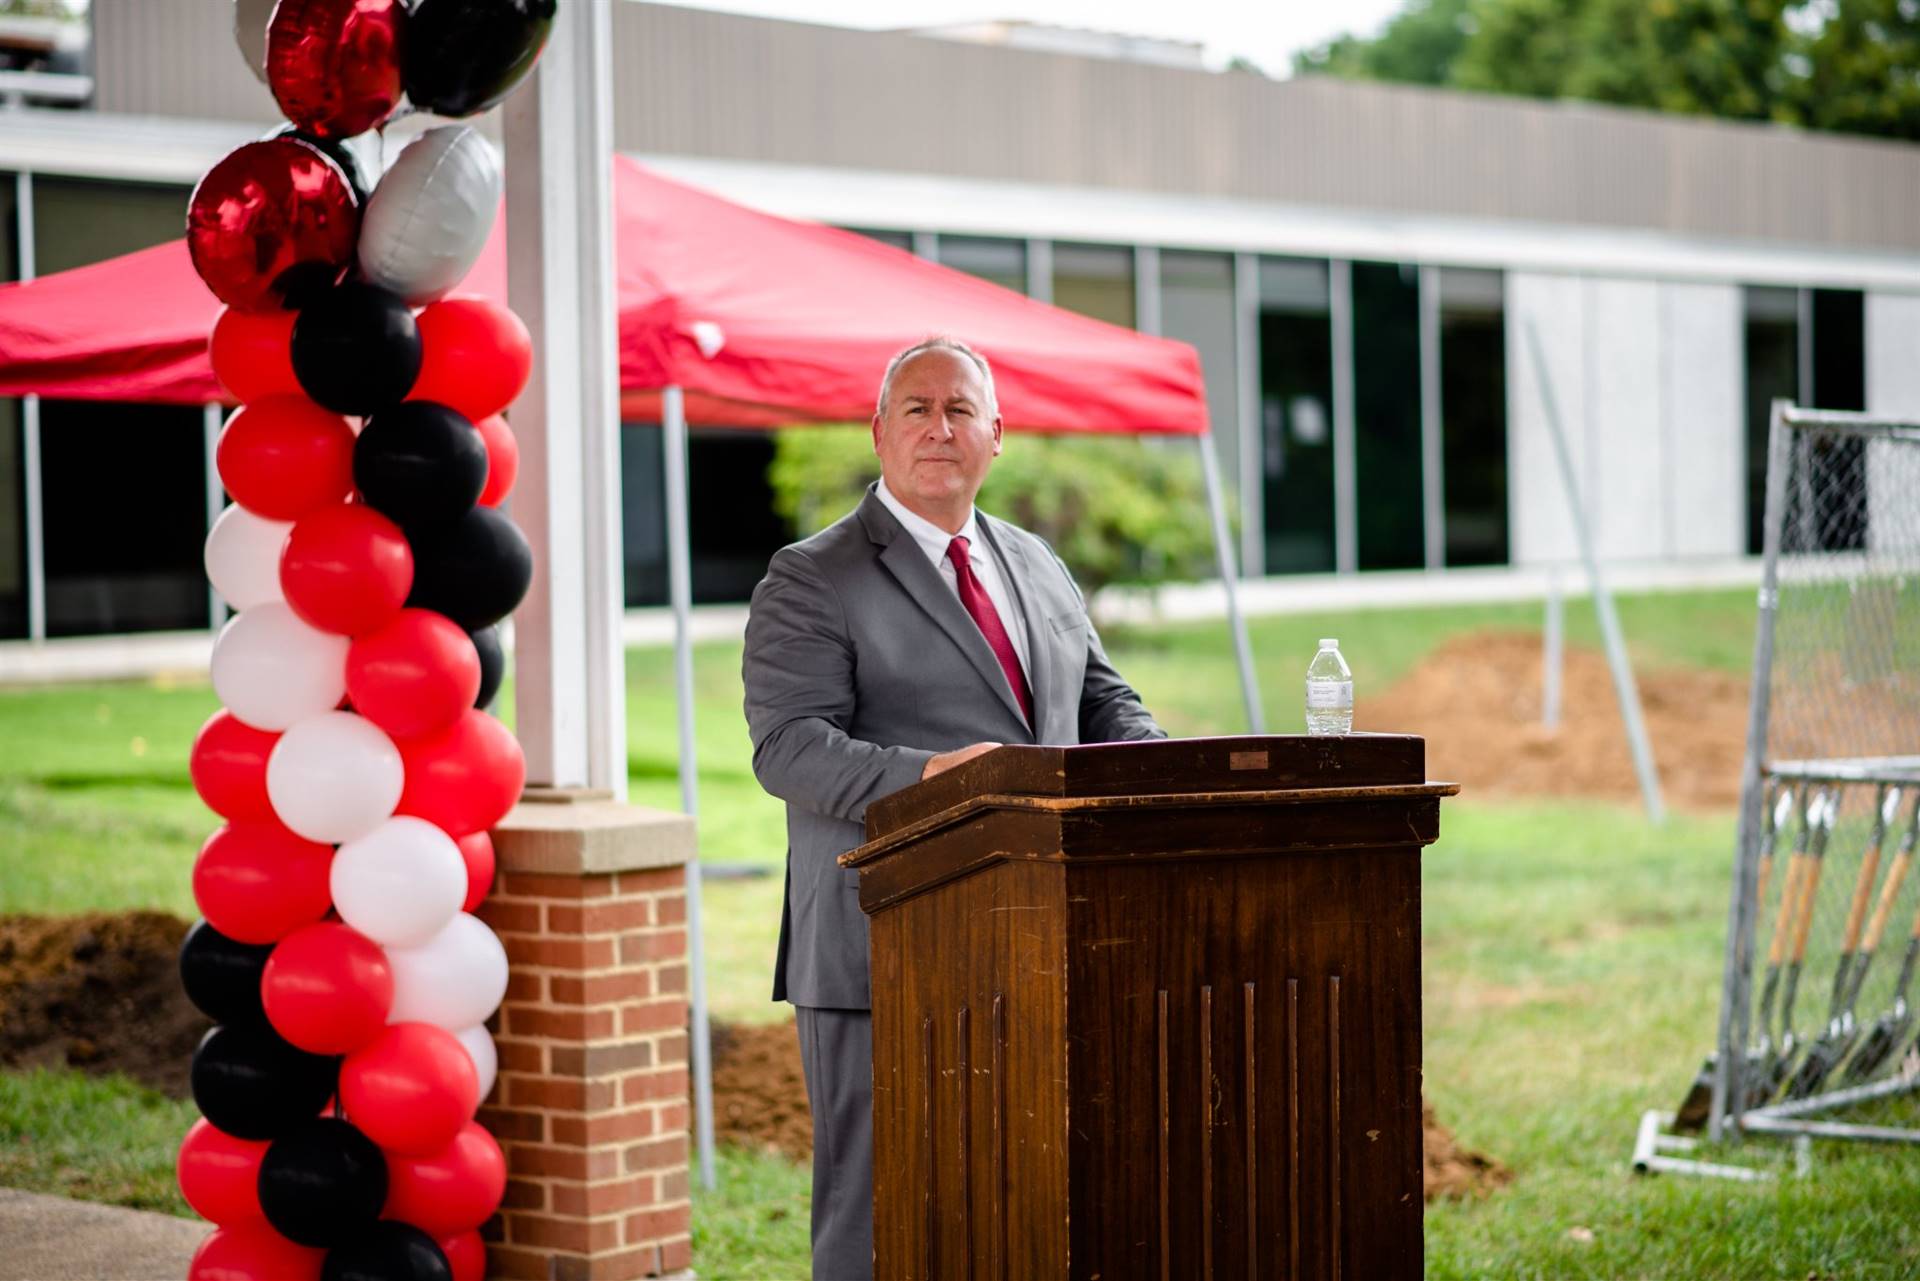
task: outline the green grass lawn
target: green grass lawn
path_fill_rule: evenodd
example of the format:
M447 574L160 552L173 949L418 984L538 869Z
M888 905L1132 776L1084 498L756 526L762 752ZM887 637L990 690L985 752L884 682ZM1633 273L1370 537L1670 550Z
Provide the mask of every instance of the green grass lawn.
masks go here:
M1463 1142L1512 1166L1515 1182L1485 1200L1429 1208L1428 1265L1432 1277L1891 1277L1920 1275L1920 1153L1837 1147L1816 1149L1816 1178L1755 1187L1669 1178L1634 1180L1625 1167L1640 1110L1677 1104L1713 1032L1732 816L1680 816L1655 831L1627 806L1489 803L1469 797L1450 803L1425 866L1426 1090ZM188 786L185 763L192 734L215 704L205 685L169 683L0 691L0 911L56 912L141 906L192 914L187 876L195 848L213 823ZM708 883L706 913L710 989L716 1018L784 1018L765 997L779 907L782 813L752 782L741 720L738 645L708 644L696 653L703 859L768 867L769 877ZM0 1183L177 1210L169 1166L192 1110L130 1086L54 1073L0 1074ZM1270 725L1287 731L1299 720L1297 681L1319 635L1339 635L1363 689L1381 689L1444 639L1476 626L1538 627L1537 605L1358 612L1257 620L1253 628ZM704 1276L757 1278L805 1275L807 1175L777 1156L723 1151L720 1189L695 1198L695 1263ZM1218 624L1128 630L1108 638L1117 663L1176 734L1240 730L1232 654ZM1639 662L1744 670L1753 620L1750 591L1624 598L1622 620ZM677 809L669 653L645 649L628 655L630 759L634 800ZM1575 602L1567 618L1573 643L1595 643L1591 609Z

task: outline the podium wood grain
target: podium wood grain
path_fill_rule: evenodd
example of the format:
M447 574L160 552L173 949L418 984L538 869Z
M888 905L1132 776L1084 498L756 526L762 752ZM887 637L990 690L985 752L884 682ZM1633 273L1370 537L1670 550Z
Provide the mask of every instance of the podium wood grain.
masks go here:
M885 1278L1396 1278L1421 1274L1419 848L1437 838L1439 798L1458 789L1425 781L1421 739L1364 734L1341 739L1266 737L1000 750L870 807L868 844L846 856L871 922L875 1082L876 1275Z

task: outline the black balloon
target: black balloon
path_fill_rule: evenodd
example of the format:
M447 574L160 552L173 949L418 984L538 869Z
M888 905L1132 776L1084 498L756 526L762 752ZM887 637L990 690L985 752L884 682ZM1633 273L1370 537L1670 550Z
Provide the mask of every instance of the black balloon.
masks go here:
M260 984L263 969L274 945L250 945L231 940L202 919L189 930L181 946L179 958L182 985L191 1002L218 1024L262 1025L265 1021Z
M281 1038L269 1027L219 1026L210 1031L194 1052L190 1072L193 1098L213 1126L235 1137L256 1140L272 1139L315 1117L335 1091L339 1059L302 1052Z
M320 1281L452 1281L452 1268L441 1248L429 1234L409 1224L382 1220L353 1239L331 1250L323 1263Z
M262 1158L257 1183L260 1205L272 1228L301 1245L326 1248L354 1241L376 1222L387 1197L389 1177L385 1158L376 1144L350 1122L332 1117L313 1118L275 1139Z
M481 684L473 706L483 710L491 706L501 687L505 672L504 655L497 628L491 626L469 632L480 659Z
M546 43L558 0L417 0L408 18L403 74L408 100L415 106L444 116L461 117L481 112L501 101L529 71Z
M425 531L410 539L414 558L414 578L407 605L441 612L470 632L490 625L509 615L525 595L532 578L532 554L523 534L504 516L492 508L476 507L448 524Z
M398 295L376 286L350 280L308 300L299 312L291 335L291 359L296 378L311 399L337 413L364 416L400 403L416 382L422 363L422 344L413 313Z
M354 485L369 505L410 531L453 521L475 505L486 484L489 458L484 439L469 420L451 408L431 401L409 401L372 415L355 442L353 458Z

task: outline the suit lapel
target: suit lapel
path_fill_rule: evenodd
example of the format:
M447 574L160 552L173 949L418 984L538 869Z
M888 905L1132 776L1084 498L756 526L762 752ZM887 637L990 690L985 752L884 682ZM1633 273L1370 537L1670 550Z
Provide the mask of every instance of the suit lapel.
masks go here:
M1026 723L1004 672L977 625L919 547L871 490L858 511L872 541L881 545L878 561L928 616L946 633L1019 724Z
M1037 578L1025 550L1017 540L1004 534L996 521L979 512L978 526L993 552L997 555L1008 590L1025 620L1028 654L1026 672L1033 711L1032 727L1036 742L1040 742L1042 715L1051 680L1049 661L1053 652L1053 640L1050 626L1040 606Z

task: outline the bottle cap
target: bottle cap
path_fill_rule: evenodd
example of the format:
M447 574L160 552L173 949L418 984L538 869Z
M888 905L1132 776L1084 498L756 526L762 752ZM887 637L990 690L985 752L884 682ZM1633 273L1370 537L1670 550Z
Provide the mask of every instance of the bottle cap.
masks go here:
M1319 642L1320 649L1331 648L1337 649L1339 644L1337 638L1322 638Z

